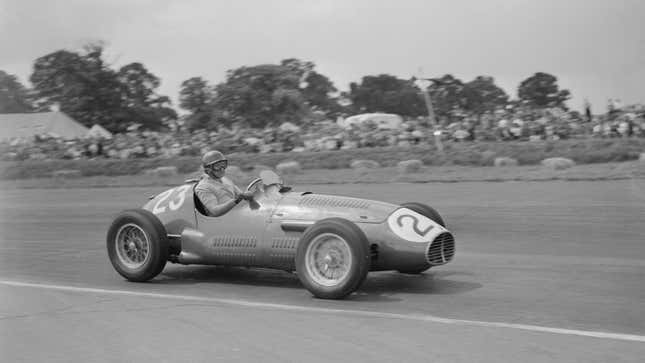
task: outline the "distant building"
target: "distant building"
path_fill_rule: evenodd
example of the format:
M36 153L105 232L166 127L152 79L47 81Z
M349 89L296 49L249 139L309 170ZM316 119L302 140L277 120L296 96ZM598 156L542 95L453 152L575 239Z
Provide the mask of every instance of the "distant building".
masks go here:
M62 112L44 112L42 113L24 113L0 114L0 140L8 140L18 138L28 139L32 138L36 135L46 135L68 139L85 137L88 133L89 129Z
M93 138L112 139L113 135L108 131L104 128L98 124L94 124L89 130L87 134L86 133L86 137L91 138Z

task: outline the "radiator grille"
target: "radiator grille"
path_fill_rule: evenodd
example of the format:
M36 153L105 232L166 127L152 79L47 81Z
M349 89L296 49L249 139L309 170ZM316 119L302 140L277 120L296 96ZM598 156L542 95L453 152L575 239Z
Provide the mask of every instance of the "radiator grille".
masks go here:
M370 205L368 201L360 199L354 198L340 197L321 195L313 195L305 195L300 201L299 205L309 207L342 207L358 209L368 209Z
M432 243L428 245L428 248L426 256L428 262L432 265L441 265L446 263L452 260L454 256L455 250L454 238L452 234L448 232L444 232L437 236Z

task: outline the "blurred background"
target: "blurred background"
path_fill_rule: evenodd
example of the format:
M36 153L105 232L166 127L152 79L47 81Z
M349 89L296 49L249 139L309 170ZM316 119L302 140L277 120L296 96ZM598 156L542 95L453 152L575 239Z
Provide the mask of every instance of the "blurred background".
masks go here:
M250 1L231 3L163 1L4 1L0 2L0 158L4 160L168 158L199 155L211 147L230 153L312 152L326 150L427 146L430 153L441 143L532 142L601 139L645 138L645 110L642 85L645 81L645 37L640 16L645 8L639 1L510 1L464 2L407 1L399 4L381 1L266 2ZM626 159L639 157L632 153Z

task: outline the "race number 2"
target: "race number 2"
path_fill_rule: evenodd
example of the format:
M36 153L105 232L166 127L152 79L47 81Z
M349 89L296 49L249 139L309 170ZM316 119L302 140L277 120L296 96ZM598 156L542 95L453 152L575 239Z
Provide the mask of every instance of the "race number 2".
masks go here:
M185 201L186 193L191 187L190 185L185 185L165 191L158 196L158 199L154 205L151 213L157 214L164 213L168 209L173 211L178 209L182 206Z
M442 227L430 219L422 215L407 208L401 208L392 213L388 218L388 224L392 232L404 239L413 242L428 242L433 240L443 229Z
M399 227L403 227L404 225L403 220L408 219L412 220L412 228L416 234L422 237L426 236L428 232L434 228L434 226L430 225L424 230L419 229L419 220L416 216L408 214L402 214L404 215L400 215L397 219L397 223Z

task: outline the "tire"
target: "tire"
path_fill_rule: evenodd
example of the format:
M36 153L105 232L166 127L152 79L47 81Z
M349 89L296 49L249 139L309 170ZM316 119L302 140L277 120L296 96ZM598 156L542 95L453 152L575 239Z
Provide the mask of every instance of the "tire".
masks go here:
M299 280L315 297L326 299L342 299L356 290L365 279L370 267L370 253L367 237L357 225L347 220L340 218L322 219L307 229L301 238L296 253L296 269ZM334 276L337 271L339 277ZM318 255L325 253L324 257ZM329 265L333 265L330 270Z
M108 231L106 242L109 258L116 271L129 281L138 282L148 281L161 273L168 259L169 249L169 243L165 229L156 216L147 210L139 209L122 211L114 220Z
M445 228L446 224L440 214L433 208L427 205L421 203L413 202L409 202L401 205L401 206L412 210L432 220L440 225Z
M409 202L401 205L401 206L412 210L432 220L440 225L445 228L446 226L444 221L440 214L433 208L427 205L421 203L413 202ZM401 273L415 275L421 274L431 267L426 267L412 270L397 270Z

